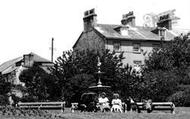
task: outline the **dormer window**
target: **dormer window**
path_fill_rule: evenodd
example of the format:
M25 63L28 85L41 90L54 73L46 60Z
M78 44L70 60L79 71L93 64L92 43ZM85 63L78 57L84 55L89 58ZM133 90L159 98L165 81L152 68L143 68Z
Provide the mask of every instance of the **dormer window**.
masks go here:
M125 26L127 27L121 27L120 31L121 35L126 36L128 36L128 31L129 27Z
M118 26L114 28L114 30L123 36L128 36L129 26L127 24L126 26L122 25L123 26Z

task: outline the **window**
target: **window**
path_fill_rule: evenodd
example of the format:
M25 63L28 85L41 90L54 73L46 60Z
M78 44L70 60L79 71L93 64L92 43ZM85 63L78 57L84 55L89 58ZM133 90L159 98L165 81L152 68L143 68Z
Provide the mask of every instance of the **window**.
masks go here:
M113 46L113 50L116 51L121 51L121 43L119 42L114 42Z
M140 43L134 43L133 46L133 51L136 52L140 52Z

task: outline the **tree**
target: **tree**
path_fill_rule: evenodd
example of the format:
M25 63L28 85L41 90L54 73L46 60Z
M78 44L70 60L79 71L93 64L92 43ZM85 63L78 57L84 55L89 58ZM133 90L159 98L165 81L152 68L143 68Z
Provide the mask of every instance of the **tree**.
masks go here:
M147 60L145 60L145 65L143 69L143 77L141 78L145 79L141 85L145 92L144 94L148 97L153 99L157 101L166 101L168 97L172 95L178 91L180 91L180 85L189 85L190 83L189 68L190 70L190 41L186 35L185 36L181 36L177 37L173 40L164 44L162 48L160 48L154 49ZM177 94L175 96L179 94L177 92Z
M104 51L100 53L96 51L90 50L86 50L84 51L71 51L63 52L62 56L58 57L57 61L56 59L56 64L53 70L54 74L58 77L59 81L59 84L63 87L62 91L64 96L67 101L79 101L81 94L87 90L89 86L96 85L97 83L98 76L94 73L98 71L97 64L97 57L101 57L100 58L102 64L101 67L101 71L104 72L104 73L101 78L103 85L108 85L112 87L112 91L117 92L119 92L122 96L127 95L128 95L129 90L125 90L127 89L124 87L128 87L127 79L132 77L131 73L129 73L131 68L132 67L128 66L124 67L122 62L123 58L124 60L123 53L119 53L111 52L108 50ZM126 93L121 93L124 92Z
M8 103L7 97L7 93L10 92L11 88L11 84L10 83L5 81L3 78L1 74L0 75L0 105L4 105Z
M35 101L52 100L56 100L56 98L60 97L60 90L57 90L60 88L57 88L57 78L54 76L50 74L49 74L44 70L38 66L36 65L35 65L32 67L22 71L19 77L20 81L24 82L27 89L28 97L29 95L32 99L31 100Z
M184 36L176 37L175 39L167 43L160 49L154 49L152 53L150 55L148 59L149 60L145 60L145 72L156 70L169 71L175 70L176 77L178 75L179 80L183 82L180 83L186 83L182 81L185 79L187 81L189 77L188 75L189 71L190 63L190 41L186 35Z

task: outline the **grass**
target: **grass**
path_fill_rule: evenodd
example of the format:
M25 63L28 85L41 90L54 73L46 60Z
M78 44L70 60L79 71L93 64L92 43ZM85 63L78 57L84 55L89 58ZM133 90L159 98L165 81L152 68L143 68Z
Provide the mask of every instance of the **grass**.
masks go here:
M95 113L91 112L81 112L77 111L73 113L68 109L64 110L66 111L62 113L59 112L61 111L52 111L50 112L57 115L56 119L57 118L68 119L189 119L190 117L190 107L177 107L175 112L177 113L175 114L171 114L170 112L158 111L154 111L151 113L142 112L142 113L131 112L121 113L113 113L109 112L103 113L99 112ZM23 117L12 116L12 117L8 115L0 115L0 118L3 119L45 119L50 117L27 117L21 116Z

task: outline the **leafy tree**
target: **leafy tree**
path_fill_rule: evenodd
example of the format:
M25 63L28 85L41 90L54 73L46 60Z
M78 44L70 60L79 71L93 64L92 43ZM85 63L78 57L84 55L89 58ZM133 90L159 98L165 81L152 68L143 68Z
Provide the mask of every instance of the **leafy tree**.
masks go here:
M189 82L189 75L190 59L190 41L186 35L184 36L176 37L175 39L170 42L166 43L161 49L154 49L152 53L150 55L148 60L145 60L145 72L156 70L168 71L175 70L175 75L178 76L178 80L182 83Z
M0 73L0 105L4 105L8 103L7 98L7 93L10 92L11 87L10 83L5 81Z
M144 80L141 85L145 96L153 99L157 101L166 101L168 97L175 93L177 92L175 91L180 91L179 86L186 84L184 85L190 84L190 77L189 73L190 63L190 41L186 35L185 36L181 36L177 37L173 40L164 44L162 48L160 48L154 49L147 60L145 60L145 65L143 69L143 80ZM173 96L179 96L178 92L177 94Z
M55 67L53 71L56 75L58 78L60 83L59 83L63 88L62 87L62 92L64 96L67 101L79 101L81 94L88 89L89 86L96 85L98 77L96 73L94 73L98 71L97 64L97 58L99 55L102 64L101 67L101 71L105 73L101 76L101 80L103 84L104 85L108 85L112 87L112 91L117 92L119 92L122 96L127 95L128 95L129 90L126 90L126 88L129 83L127 83L127 79L132 77L130 71L131 67L128 66L124 67L122 62L123 58L124 60L123 53L120 53L116 54L115 52L111 52L108 50L104 51L100 53L96 51L88 50L84 50L86 51L74 51L76 52L71 51L63 52L63 55L59 57L56 61L56 63Z
M0 76L0 94L2 95L6 95L9 91L10 93L10 87L11 89L10 84L10 83L5 81L2 77L1 73Z
M49 74L44 70L38 66L36 65L34 65L34 66L25 70L21 73L19 77L20 81L24 82L27 89L27 92L29 97L26 97L28 100L33 101L53 100L56 100L60 95L60 90L58 90L57 85L57 78L54 76L50 74Z
M178 82L177 84L176 78L172 71L164 72L166 71L157 70L159 71L154 71L144 74L144 77L143 75L144 80L141 84L143 90L141 91L144 93L143 98L149 98L155 101L166 101L167 97L174 93L177 89Z

